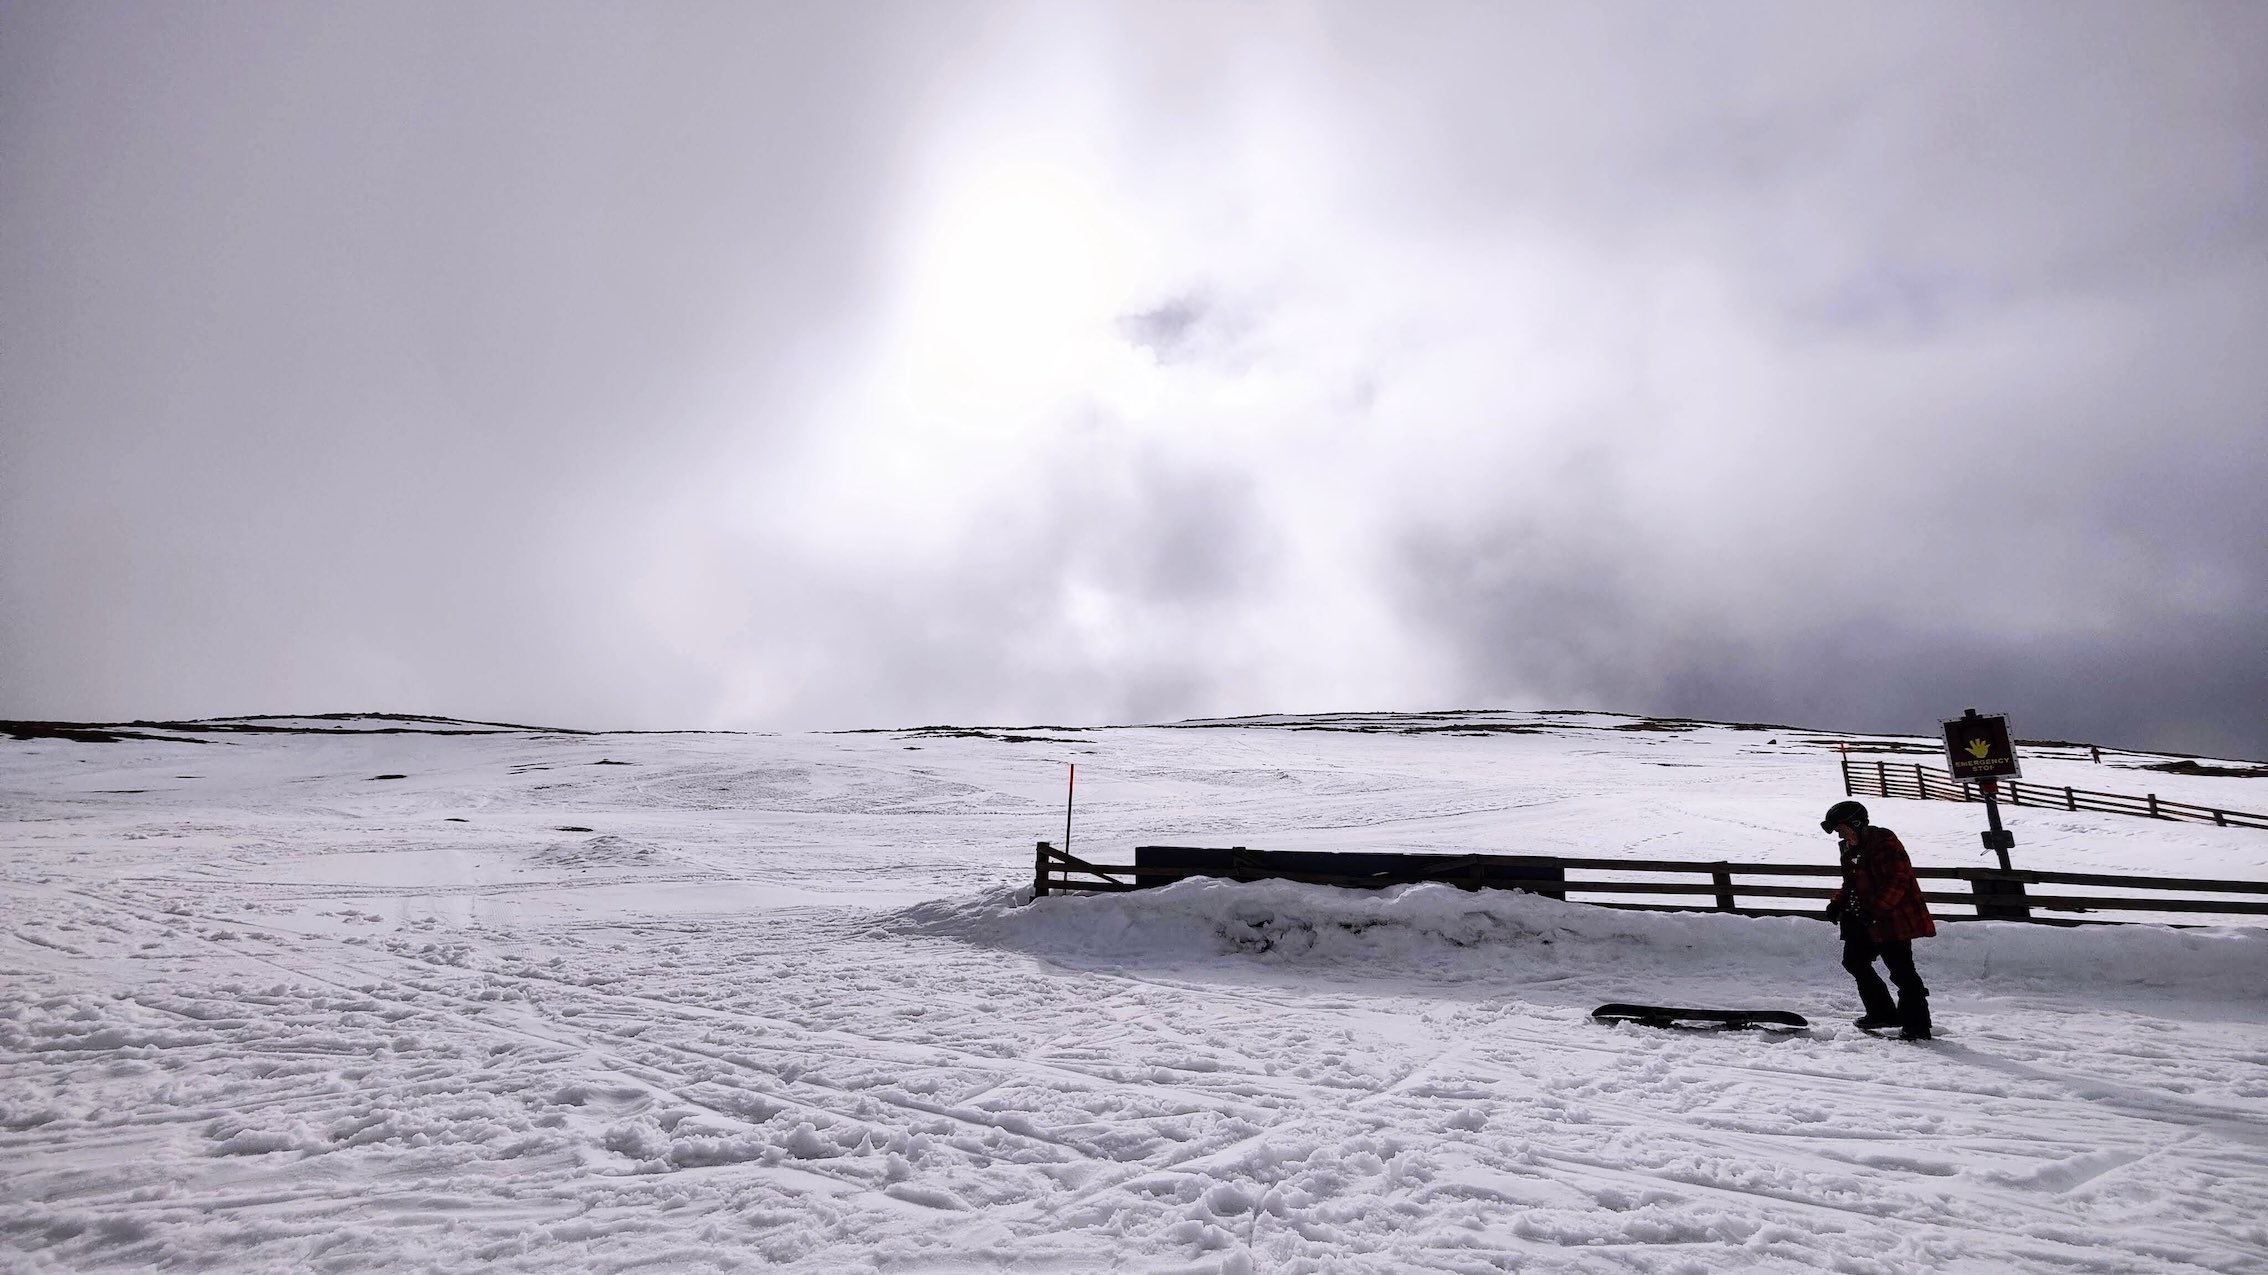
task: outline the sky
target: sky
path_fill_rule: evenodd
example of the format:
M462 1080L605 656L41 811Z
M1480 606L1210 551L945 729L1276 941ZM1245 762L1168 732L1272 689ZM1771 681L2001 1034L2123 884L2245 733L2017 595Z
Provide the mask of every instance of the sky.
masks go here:
M2230 4L1758 5L1079 3L161 5L0 1L0 717L85 719L390 710L601 728L814 729L952 722L1096 724L1263 712L1559 706L1924 734L1968 706L2009 713L2019 735L2260 758L2268 749L2268 8Z

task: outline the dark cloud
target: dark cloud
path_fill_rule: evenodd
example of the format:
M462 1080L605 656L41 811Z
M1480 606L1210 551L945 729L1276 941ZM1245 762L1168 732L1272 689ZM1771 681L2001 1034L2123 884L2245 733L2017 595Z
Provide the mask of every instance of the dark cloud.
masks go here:
M1768 721L1824 728L1929 733L1938 719L1971 707L2010 713L2024 734L2128 747L2259 756L2268 694L2268 599L2256 593L2235 605L2107 610L2087 623L2038 626L1991 597L2008 568L1946 566L1950 585L1917 597L1909 584L1888 583L1879 597L1804 607L1801 598L1766 595L1767 606L1744 609L1737 585L1720 598L1662 598L1636 586L1619 567L1634 551L1530 542L1412 546L1411 605L1431 618L1459 651L1461 676L1483 696L1591 704L1642 704L1651 712L1719 720Z
M1238 343L1244 328L1231 307L1203 294L1185 294L1119 318L1116 329L1129 344L1144 351L1161 364L1209 361L1233 365L1241 358Z
M1171 361L1184 353L1207 309L1199 299L1182 298L1166 302L1154 308L1125 316L1119 321L1119 328L1129 342L1150 352L1161 361Z

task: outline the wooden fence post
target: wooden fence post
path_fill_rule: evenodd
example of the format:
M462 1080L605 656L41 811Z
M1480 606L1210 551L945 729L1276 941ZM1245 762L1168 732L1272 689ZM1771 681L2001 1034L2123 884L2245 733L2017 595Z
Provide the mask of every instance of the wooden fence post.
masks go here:
M2213 811L2215 824L2218 826L2226 827L2225 812L2217 809Z
M1042 841L1037 844L1035 855L1034 898L1046 897L1049 892L1048 875L1048 854L1052 847L1049 843Z
M2160 812L2158 798L2155 793L2147 794L2149 813L2150 817L2157 818L2163 817Z
M1730 912L1735 910L1736 906L1728 862L1720 861L1712 867L1712 876L1715 887L1717 910Z
M1918 797L1925 800L1929 798L1923 766L1919 763L1914 763L1914 771Z
M2031 913L2026 902L2024 884L2020 879L1981 874L1971 878L1976 914L1981 919L2029 920Z
M1885 797L1889 796L1886 774L1886 762L1881 759L1877 759L1877 784L1879 794Z
M1840 766L1846 797L1853 796L1852 779L1848 754L1844 752L1839 757Z
M2066 798L2066 809L2074 812L2077 808L2075 802L2075 795L2072 787L2066 786L2064 790Z
M2012 804L2019 807L2023 805L2021 794L2020 781L2012 779L2009 782L2009 788Z

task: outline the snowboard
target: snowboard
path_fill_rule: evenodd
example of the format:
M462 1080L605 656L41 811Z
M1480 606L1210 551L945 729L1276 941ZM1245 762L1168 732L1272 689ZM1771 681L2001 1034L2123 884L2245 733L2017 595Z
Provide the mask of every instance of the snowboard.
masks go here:
M1882 1039L1903 1039L1901 1025L1892 1024L1881 1027L1860 1027L1858 1030L1867 1035ZM1934 1028L1929 1036L1919 1037L1916 1041L1924 1041L1942 1038L1943 1032Z
M1795 1029L1808 1028L1809 1022L1800 1015L1786 1010L1731 1010L1639 1005L1613 1003L1598 1007L1591 1013L1594 1019L1603 1023L1631 1022L1651 1027L1724 1030L1763 1027Z

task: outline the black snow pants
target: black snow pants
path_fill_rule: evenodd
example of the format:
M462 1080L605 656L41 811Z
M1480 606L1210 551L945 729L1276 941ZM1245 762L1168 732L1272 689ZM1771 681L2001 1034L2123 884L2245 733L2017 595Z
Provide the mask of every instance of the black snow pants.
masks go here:
M1842 928L1844 947L1841 965L1855 979L1867 1017L1893 1019L1908 1028L1930 1029L1928 990L1914 967L1911 941L1899 939L1877 944L1860 924L1846 922ZM1872 966L1878 958L1889 972L1898 992L1896 1000Z

